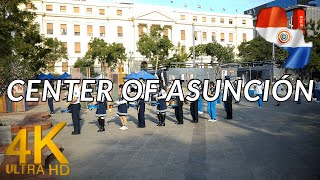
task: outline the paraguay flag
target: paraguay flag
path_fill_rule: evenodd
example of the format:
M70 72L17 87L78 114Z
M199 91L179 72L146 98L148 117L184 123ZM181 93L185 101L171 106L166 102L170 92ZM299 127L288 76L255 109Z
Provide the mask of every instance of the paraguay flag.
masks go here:
M282 48L288 51L289 55L284 66L286 68L297 69L302 68L309 63L310 56L312 47L312 42L305 43L304 38L303 31L298 29L287 29L287 21L286 11L280 7L272 7L268 8L262 9L258 15L257 20L256 29L260 36L269 42L273 43Z

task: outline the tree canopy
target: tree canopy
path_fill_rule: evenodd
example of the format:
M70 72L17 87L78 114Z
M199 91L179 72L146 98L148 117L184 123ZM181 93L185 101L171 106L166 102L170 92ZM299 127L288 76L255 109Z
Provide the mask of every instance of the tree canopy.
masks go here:
M314 20L310 20L308 23L307 28L307 36L305 37L305 41L308 42L312 42L313 44L312 50L311 52L310 61L308 65L307 65L305 69L307 72L305 73L309 73L314 75L312 76L318 76L316 77L320 78L320 21L319 19L316 23Z
M212 42L212 43L196 45L195 48L195 56L197 57L205 55L210 56L211 56L213 60L217 60L219 64L220 63L229 63L234 61L234 52L233 54L234 47L232 46L224 46L216 42ZM192 56L193 47L191 47L189 48L190 52L191 56Z
M52 60L59 60L60 58L54 51L55 47L50 44L45 45L46 40L40 34L39 25L34 22L36 14L19 7L25 7L30 4L34 9L34 6L30 0L16 0L12 1L0 1L0 77L0 95L5 92L9 84L16 79L21 79L25 80L33 77L39 73L40 69L45 68L48 63L48 57L59 57L57 58L52 58ZM64 55L60 56L64 58Z
M137 41L138 50L141 54L150 60L152 64L155 64L156 57L154 56L159 56L159 64L163 63L162 61L166 59L169 54L169 50L173 48L173 45L170 40L166 36L162 35L164 29L159 26L152 26L150 32L151 33L143 33L140 38L138 42Z
M242 59L242 61L263 61L272 60L272 43L268 42L264 39L259 36L247 42L242 42L238 48L239 50L239 55ZM275 56L276 60L281 60L283 63L287 58L289 53L285 50L276 46L275 47Z
M123 44L115 43L110 44L106 43L103 39L99 38L93 38L89 44L90 48L86 53L85 57L94 61L97 60L102 64L107 63L109 67L114 67L119 63L121 63L126 60L125 48L124 48Z

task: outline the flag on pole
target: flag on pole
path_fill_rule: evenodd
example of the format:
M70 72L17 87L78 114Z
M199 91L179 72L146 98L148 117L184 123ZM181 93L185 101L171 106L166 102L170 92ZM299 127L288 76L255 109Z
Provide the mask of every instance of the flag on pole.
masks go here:
M289 57L288 57L284 66L285 68L298 69L302 68L309 63L312 46L311 42L305 43L304 38L303 31L299 29L287 29L287 20L286 11L280 7L272 7L270 8L266 8L261 10L257 18L256 29L260 36L269 42L273 43L289 52Z

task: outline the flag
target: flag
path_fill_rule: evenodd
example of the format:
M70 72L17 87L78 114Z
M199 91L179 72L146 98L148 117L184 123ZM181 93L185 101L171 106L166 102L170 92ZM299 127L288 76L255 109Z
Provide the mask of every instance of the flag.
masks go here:
M287 20L286 11L280 7L272 7L270 8L265 8L260 11L257 18L256 29L260 36L269 42L273 43L282 48L288 51L289 55L284 66L285 68L298 69L302 68L309 63L312 46L311 42L305 43L304 38L303 31L296 29L287 29Z

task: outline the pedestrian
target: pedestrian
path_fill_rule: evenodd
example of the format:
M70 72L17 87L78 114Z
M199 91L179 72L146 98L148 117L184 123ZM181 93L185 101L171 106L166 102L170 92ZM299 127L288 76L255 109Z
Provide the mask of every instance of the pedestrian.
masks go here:
M215 101L208 101L208 105L207 109L209 116L208 122L209 121L210 122L215 122L216 120L216 108L217 100L213 100ZM212 80L209 85L209 90L208 95L209 97L213 97L215 92L214 82Z
M145 85L143 80L141 78L140 81L142 83L143 89L142 95L138 100L137 106L138 116L138 128L145 128L145 106L144 95Z
M252 97L254 96L254 90L255 92L254 85L253 83L251 86L250 84L249 91L249 96Z
M227 92L227 98L225 102L224 103L225 108L227 116L226 119L231 119L233 118L232 111L232 98L233 98L231 93L229 89ZM226 75L225 80L229 80L230 82L230 78L231 77L227 76Z
M48 101L48 105L50 110L50 114L54 114L53 98L53 97L50 91L48 91L47 95ZM51 85L52 87L52 83L50 83Z
M233 84L233 87L237 87L238 80L234 80L232 84ZM235 102L236 104L240 103L240 99L237 101L236 99ZM240 93L240 95L241 95L241 94Z
M263 103L262 99L263 95L262 97L263 92L264 91L262 91L264 87L263 87L264 85L262 81L260 80L262 79L258 79L262 82L261 83L260 85L258 84L255 85L255 92L257 95L258 97L259 95L258 104L258 108L262 108Z
M192 118L192 123L198 123L198 99L190 103L190 111ZM195 97L196 94L193 92L191 93L190 94L191 97Z
M165 100L167 95L164 87L162 82L160 82L158 89L157 97L156 98L158 102L157 106L157 110L158 122L159 122L157 126L165 126L165 122L167 107L166 102Z
M119 100L116 102L118 106L118 112L117 114L119 115L122 125L123 126L118 129L122 130L126 130L128 129L127 122L127 116L126 118L128 109L127 101L123 98L122 93L121 94ZM121 85L123 84L119 85L119 89L121 93L122 91L123 85Z
M174 100L176 104L175 108L174 106L175 111L175 115L177 122L175 124L181 125L179 124L184 124L183 117L183 100L182 102L178 96L177 96L173 98L175 99Z
M80 101L80 92L81 83L78 87L77 83L74 88L73 94L73 98L68 109L72 110L71 111L72 120L73 124L74 130L71 135L79 135L80 133L80 108L81 110Z
M97 132L101 132L105 131L105 116L107 116L107 100L105 94L102 94L102 96L101 101L98 101L96 105L98 106L96 112L96 116L98 119L99 128ZM107 89L105 85L103 88L105 90Z

